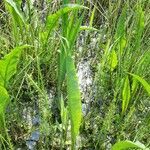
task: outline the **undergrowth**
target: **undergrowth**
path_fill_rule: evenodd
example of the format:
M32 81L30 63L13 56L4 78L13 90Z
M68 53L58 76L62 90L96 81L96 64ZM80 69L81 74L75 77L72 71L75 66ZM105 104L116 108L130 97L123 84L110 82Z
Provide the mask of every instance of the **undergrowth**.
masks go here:
M25 1L6 0L0 2L0 85L0 149L30 149L30 144L34 144L34 149L74 149L119 150L132 148L147 149L150 147L150 137L149 133L150 125L150 86L149 84L150 78L150 1L144 0L125 1L121 0L115 1L110 0L104 1L78 1L65 0L59 1L47 0L39 2ZM78 83L77 66L83 60L89 63L92 74L92 88L90 86L88 107L85 115L83 112L83 106L87 101L80 89L80 84ZM33 133L36 133L36 138L31 138Z

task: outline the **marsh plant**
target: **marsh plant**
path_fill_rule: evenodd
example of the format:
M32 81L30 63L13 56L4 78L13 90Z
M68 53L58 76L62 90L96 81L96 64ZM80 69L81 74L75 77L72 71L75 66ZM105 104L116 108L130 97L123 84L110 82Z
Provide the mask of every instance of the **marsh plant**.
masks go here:
M148 150L150 146L150 138L149 134L150 122L150 105L149 101L150 91L149 79L150 61L150 0L121 1L123 0L114 1L110 0L106 1L89 1L69 0L55 1L51 0L35 1L28 0L26 1L5 0L0 3L0 35L1 33L0 42L0 144L0 149L46 149L69 149L73 150L78 149L89 149L104 150L110 149L114 150L133 149L144 149ZM77 66L81 60L89 63L93 84L88 95L89 102L85 99L78 81ZM83 108L86 100L87 104L86 113L82 114ZM34 143L30 146L26 143ZM40 133L33 136L34 133Z

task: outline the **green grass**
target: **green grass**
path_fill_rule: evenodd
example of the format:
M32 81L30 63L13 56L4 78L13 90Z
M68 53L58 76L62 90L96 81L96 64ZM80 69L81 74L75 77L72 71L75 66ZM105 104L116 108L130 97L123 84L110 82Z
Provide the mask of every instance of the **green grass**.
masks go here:
M150 0L114 1L109 0L105 1L73 1L69 0L57 1L51 1L45 0L44 11L39 1L36 6L30 5L30 0L26 2L26 6L23 13L20 7L21 1L5 0L5 11L0 14L0 50L0 132L0 149L15 149L19 148L26 149L26 142L32 132L36 130L40 131L40 136L35 149L91 149L101 150L114 149L140 148L142 149L150 147L150 139L149 135L150 121L149 117L150 113L149 107L150 79L150 33ZM82 114L82 103L87 102L82 97L77 76L77 66L81 59L89 62L93 75L93 84L90 93L89 112L85 115ZM32 118L39 115L40 123L33 126L28 118ZM96 45L92 46L92 41L96 41ZM50 90L54 95L50 97ZM24 115L25 112L31 115ZM78 50L82 47L82 51Z

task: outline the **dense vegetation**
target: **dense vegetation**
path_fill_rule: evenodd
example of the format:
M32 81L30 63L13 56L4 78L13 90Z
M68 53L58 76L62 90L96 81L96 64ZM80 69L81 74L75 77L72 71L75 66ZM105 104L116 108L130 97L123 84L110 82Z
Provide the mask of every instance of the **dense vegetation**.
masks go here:
M90 150L106 150L141 149L148 150L150 146L150 75L150 0L92 0L94 1L87 0L83 1L77 0L41 0L37 1L27 0L4 0L0 2L0 107L0 150L34 149L43 150L81 149Z

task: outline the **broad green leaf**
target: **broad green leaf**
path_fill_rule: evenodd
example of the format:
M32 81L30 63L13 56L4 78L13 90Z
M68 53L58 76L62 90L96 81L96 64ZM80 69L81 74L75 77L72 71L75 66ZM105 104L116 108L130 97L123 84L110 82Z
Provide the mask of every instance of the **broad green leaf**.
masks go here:
M81 5L75 4L66 4L68 5L64 5L64 7L59 10L54 14L52 14L49 16L48 16L46 24L47 29L50 31L56 26L59 19L59 18L65 14L70 12L71 11L81 9L87 9L87 7Z
M1 86L0 87L0 133L4 132L3 129L4 125L5 111L7 106L9 102L9 96L5 88Z
M68 107L70 115L71 121L71 128L72 142L73 146L75 144L76 136L78 135L81 122L81 118L82 114L81 109L81 99L80 92L79 88L78 81L73 60L71 57L72 56L67 56L66 63L67 75L66 79L67 77L67 85L68 101Z
M4 56L5 57L1 60L0 61L0 86L2 86L6 87L10 78L16 73L16 71L17 63L18 63L21 52L21 49L28 47L29 46L20 46L22 47L17 47L8 54Z
M124 82L124 85L122 93L122 114L124 114L127 109L130 99L130 85L128 76L127 76Z
M116 67L118 63L117 55L115 51L116 50L112 50L112 51L109 56L109 60L110 70L113 71Z
M23 23L25 23L23 16L18 9L16 3L12 0L5 0L9 5L10 6L11 6L18 16L19 16Z
M58 100L60 101L61 90L62 84L64 81L66 73L66 52L68 53L72 53L74 44L77 36L80 29L80 27L83 17L83 15L80 16L82 17L76 17L76 15L74 14L78 13L74 10L76 10L85 8L87 8L81 5L73 4L69 4L67 5L63 5L65 6L54 15L59 17L56 17L56 21L57 23L57 18L62 17L62 33L63 39L61 43L61 50L59 54L58 73ZM70 14L68 14L68 13L73 10L74 11ZM67 16L70 15L70 17ZM54 21L53 19L52 21Z
M66 75L67 86L68 100L68 106L69 114L71 121L71 126L72 148L73 150L75 145L76 139L77 134L78 136L81 120L81 100L79 87L78 83L75 69L74 62L72 58L73 52L73 46L74 48L75 41L79 32L83 17L83 14L80 15L82 16L78 16L78 11L76 10L80 9L87 8L86 7L79 5L74 5L67 4L69 5L64 5L63 9L62 9L58 12L55 15L55 20L57 23L60 16L62 19L62 32L63 40L61 43L61 50L59 54L58 73L58 99L60 99L62 84L64 81ZM70 1L64 1L64 4L66 4Z
M150 150L147 148L141 143L137 141L138 142L133 142L126 140L127 141L122 141L118 142L112 146L112 150L125 150L130 148L133 149L131 148L136 148L144 150Z
M148 93L150 96L150 84L142 78L139 76L134 74L128 73L132 76L142 84L145 89Z

